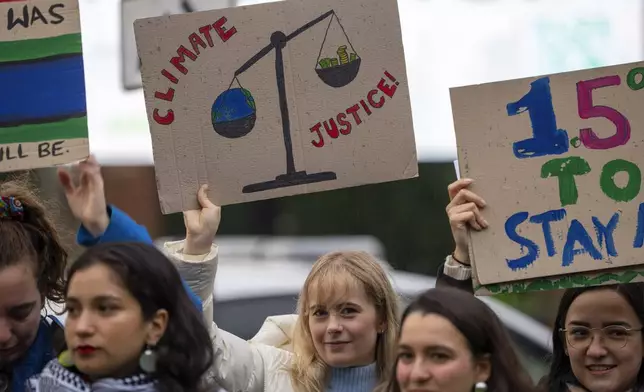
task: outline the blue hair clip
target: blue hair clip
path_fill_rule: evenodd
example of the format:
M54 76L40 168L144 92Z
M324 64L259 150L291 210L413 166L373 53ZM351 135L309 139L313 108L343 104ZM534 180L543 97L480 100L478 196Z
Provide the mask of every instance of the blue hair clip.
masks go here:
M17 199L13 197L8 197L0 196L0 218L18 219L22 219L24 215L24 208L21 202Z

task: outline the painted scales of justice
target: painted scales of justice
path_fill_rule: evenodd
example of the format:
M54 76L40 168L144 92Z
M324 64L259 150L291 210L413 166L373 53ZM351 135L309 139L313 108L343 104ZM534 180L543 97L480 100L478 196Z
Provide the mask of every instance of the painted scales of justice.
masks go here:
M308 173L303 170L299 171L295 168L287 97L284 76L283 50L290 41L326 19L330 18L315 66L315 70L318 76L326 85L336 88L344 87L355 79L360 69L361 59L353 47L339 19L334 10L330 10L287 35L281 31L274 31L270 37L270 43L247 61L236 71L228 89L219 95L212 106L212 122L216 133L227 138L240 138L251 132L257 119L257 108L251 92L242 87L238 77L275 49L275 67L283 136L286 154L286 173L278 175L275 179L243 186L242 193L251 193L292 186L328 181L338 179L335 172ZM342 30L352 51L349 53L345 44L337 49L338 58L321 58L328 33L334 18ZM235 82L240 86L233 89Z

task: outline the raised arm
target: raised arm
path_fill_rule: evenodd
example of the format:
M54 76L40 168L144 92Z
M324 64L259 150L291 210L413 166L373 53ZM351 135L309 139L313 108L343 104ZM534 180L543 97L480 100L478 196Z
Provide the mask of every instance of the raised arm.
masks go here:
M143 242L151 244L152 240L146 228L138 224L125 213L114 206L108 206L105 197L103 180L100 166L93 156L73 166L72 170L76 171L78 176L77 185L72 177L72 171L62 167L58 169L58 176L65 193L71 212L81 223L77 236L78 243L83 246L91 246L106 242L119 242L130 241Z
M218 248L214 243L221 219L221 208L210 201L207 195L208 187L204 185L198 190L197 197L201 210L183 211L184 223L186 230L186 239L179 241L166 242L160 247L173 262L184 280L199 297L203 305L203 314L206 324L209 328L213 318L213 293L218 261Z
M441 265L438 272L437 287L446 286L454 287L473 293L473 289L471 276L472 272L470 265L469 250L468 229L483 230L489 226L480 211L486 206L485 201L478 195L466 188L474 182L470 179L461 179L449 185L448 190L450 202L446 208L455 245L455 251L445 259L445 263Z
M107 205L104 190L104 185L100 166L93 156L73 166L73 170L78 172L77 185L72 177L71 171L63 167L59 168L58 173L59 180L64 190L71 212L81 223L77 233L77 241L79 245L87 247L109 242L142 242L152 244L153 242L146 228L136 222L124 212L113 206ZM198 309L202 310L202 304L200 300L184 281L184 286L192 301Z
M218 262L218 248L214 241L220 222L221 210L207 198L207 186L202 186L198 193L198 199L202 209L184 212L184 221L186 228L186 239L181 241L167 242L161 248L168 255L189 285L201 298L204 309L203 316L210 333L215 353L215 363L209 375L221 387L228 391L263 392L266 367L279 362L288 363L290 358L288 353L269 346L250 343L218 328L213 321L213 294ZM277 366L272 367L277 371Z
M213 293L218 261L218 249L217 245L211 245L210 250L202 254L190 254L187 249L191 249L187 238L186 240L165 243L162 248L172 261L188 284L201 298L203 305L203 313L204 321L208 327L215 354L213 367L207 376L207 381L213 381L227 391L252 392L264 392L265 363L276 359L277 349L252 344L234 335L219 329L213 321ZM285 364L289 359L284 357Z

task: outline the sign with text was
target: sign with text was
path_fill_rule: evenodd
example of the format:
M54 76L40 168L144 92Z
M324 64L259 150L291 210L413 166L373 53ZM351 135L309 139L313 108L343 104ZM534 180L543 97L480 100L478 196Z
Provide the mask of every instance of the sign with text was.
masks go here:
M84 73L78 0L0 0L0 85L2 89L0 96L0 172L38 168L68 163L87 157L89 153Z

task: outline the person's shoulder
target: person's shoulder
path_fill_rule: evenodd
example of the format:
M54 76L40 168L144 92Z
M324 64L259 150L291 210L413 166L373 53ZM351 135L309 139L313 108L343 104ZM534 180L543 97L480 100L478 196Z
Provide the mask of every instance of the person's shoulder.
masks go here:
M64 334L64 325L59 319L54 316L47 316L45 319L48 325L50 332L52 340L52 346L53 352L56 357L65 351L67 347Z
M297 314L290 314L286 315L281 315L271 316L266 319L258 332L249 342L258 343L282 349L293 352L292 342L293 342L294 329L298 319Z
M68 368L64 366L59 362L58 358L54 358L46 364L41 373L34 376L29 379L26 384L27 391L32 391L36 392L40 391L59 390L55 388L62 388L67 391L81 391L88 390L86 382L82 378L73 368Z
M249 342L260 354L266 360L267 371L271 373L276 372L283 368L290 368L294 353L293 342L294 329L298 319L296 314L270 316L267 318L257 333Z

